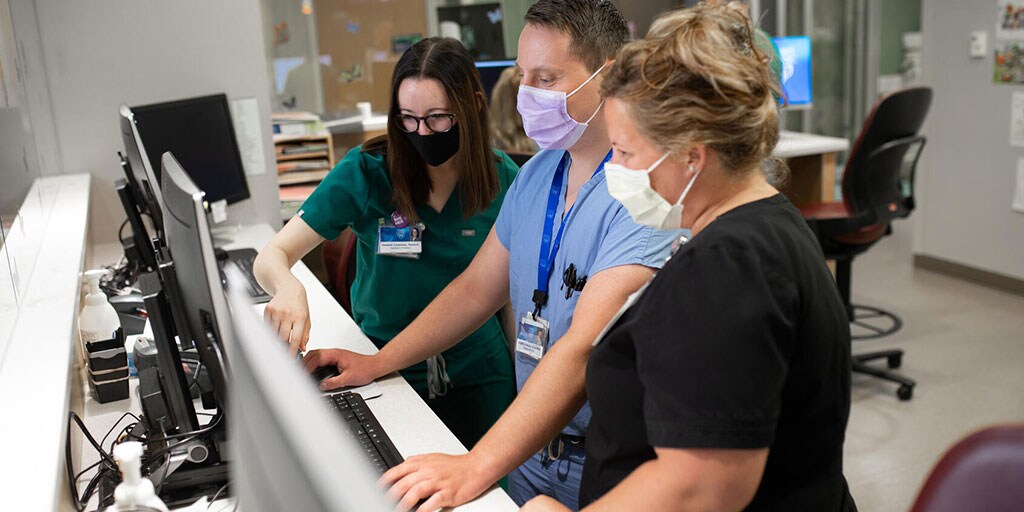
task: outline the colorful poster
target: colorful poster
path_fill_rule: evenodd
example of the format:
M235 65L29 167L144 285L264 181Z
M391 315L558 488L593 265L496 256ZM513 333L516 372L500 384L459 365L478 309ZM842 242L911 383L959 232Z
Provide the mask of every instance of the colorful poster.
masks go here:
M996 83L1005 83L1020 84L1024 83L1024 41L999 41L994 46L994 66L993 81Z
M998 0L998 6L996 28L996 38L1001 39L1024 40L1024 0Z

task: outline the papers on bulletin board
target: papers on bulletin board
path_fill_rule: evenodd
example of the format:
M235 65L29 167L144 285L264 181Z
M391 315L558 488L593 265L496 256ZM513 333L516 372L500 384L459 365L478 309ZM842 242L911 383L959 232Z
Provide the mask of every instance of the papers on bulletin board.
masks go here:
M1012 96L1011 103L1011 119L1009 140L1010 146L1020 147L1024 147L1024 91L1015 91Z
M266 163L264 157L264 148L262 136L262 130L263 124L260 118L257 99L253 97L232 99L230 107L234 129L246 176L266 174Z

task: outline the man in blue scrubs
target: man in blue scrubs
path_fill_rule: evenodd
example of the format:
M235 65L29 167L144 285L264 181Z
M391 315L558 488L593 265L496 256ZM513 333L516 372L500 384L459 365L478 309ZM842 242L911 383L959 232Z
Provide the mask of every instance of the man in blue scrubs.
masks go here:
M602 166L612 156L599 96L601 73L629 37L626 22L610 0L540 0L529 9L519 43L517 64L523 75L518 104L527 133L544 149L524 166L506 196L495 226L471 265L450 284L413 323L374 356L366 356L344 351L321 352L319 365L336 364L343 371L333 384L358 385L423 360L452 346L492 315L511 298L518 335L515 358L519 396L485 437L464 456L437 454L413 457L384 475L393 495L406 509L425 499L420 511L469 502L508 473L510 494L519 505L539 494L552 496L570 508L576 509L590 409L585 402L584 379L587 360L596 337L624 303L663 264L677 233L661 232L635 224L623 206L609 195Z

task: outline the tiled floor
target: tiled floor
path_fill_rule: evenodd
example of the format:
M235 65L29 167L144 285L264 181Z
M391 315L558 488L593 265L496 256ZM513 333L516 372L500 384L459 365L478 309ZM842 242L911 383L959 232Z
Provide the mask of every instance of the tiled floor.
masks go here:
M853 262L853 302L873 305L899 314L905 323L902 330L884 340L854 342L854 353L893 347L906 349L901 372L918 382L912 401L900 402L895 395L896 386L859 375L854 375L852 408L845 449L845 473L860 511L908 511L923 481L943 452L967 433L995 423L1024 422L1024 297L1002 292L912 266L912 221L895 224L893 234Z

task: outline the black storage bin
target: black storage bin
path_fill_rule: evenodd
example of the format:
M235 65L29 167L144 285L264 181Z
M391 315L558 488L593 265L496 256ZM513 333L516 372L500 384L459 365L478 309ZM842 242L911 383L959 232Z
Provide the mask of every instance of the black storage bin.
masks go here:
M119 328L112 339L87 343L89 384L95 398L101 403L125 399L129 397L129 371L126 353L124 347L124 331Z

